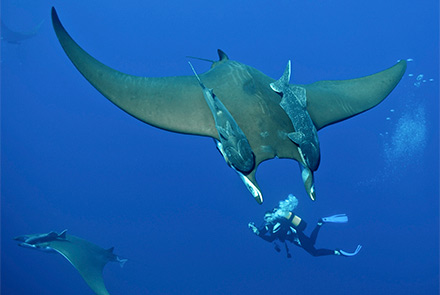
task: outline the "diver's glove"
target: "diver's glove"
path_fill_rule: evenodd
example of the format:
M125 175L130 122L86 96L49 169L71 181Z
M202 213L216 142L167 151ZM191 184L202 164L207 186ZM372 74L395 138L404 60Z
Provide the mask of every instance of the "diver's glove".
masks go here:
M248 227L252 230L254 234L259 235L259 233L260 233L258 229L255 225L254 222L250 222L249 224L248 222Z

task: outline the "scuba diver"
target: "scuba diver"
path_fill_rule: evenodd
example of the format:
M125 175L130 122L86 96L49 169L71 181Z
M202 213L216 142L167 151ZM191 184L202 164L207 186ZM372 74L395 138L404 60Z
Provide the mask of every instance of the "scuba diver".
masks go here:
M351 253L338 249L333 250L327 249L316 249L315 244L319 231L323 224L328 223L344 223L348 222L348 217L344 214L340 214L327 217L320 219L309 237L304 234L307 223L292 212L298 205L298 199L290 193L287 199L279 202L279 207L265 213L264 222L261 227L257 228L253 222L249 222L248 226L256 235L269 242L274 243L276 252L281 252L280 248L275 241L278 240L282 243L284 243L288 258L292 258L287 245L286 240L302 248L313 256L338 255L348 257L356 255L360 250L362 246L358 245L355 251Z

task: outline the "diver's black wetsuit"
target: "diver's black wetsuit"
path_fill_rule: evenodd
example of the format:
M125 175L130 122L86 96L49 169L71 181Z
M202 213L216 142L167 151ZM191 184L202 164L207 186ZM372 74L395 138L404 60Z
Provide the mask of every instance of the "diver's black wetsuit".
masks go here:
M292 213L289 219L282 217L277 218L272 222L266 222L257 230L259 231L258 236L269 242L273 242L278 239L283 243L287 240L298 246L303 248L306 251L313 256L335 255L335 251L328 249L316 249L314 246L320 229L323 223L318 223L314 230L313 230L309 238L303 232L307 225L305 221L301 220L301 221L296 228L292 222L295 215ZM286 244L286 249L289 255L288 249Z

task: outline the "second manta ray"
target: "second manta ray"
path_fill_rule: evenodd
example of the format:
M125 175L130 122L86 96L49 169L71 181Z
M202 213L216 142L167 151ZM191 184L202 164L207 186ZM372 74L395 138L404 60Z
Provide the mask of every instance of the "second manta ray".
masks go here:
M17 32L12 30L7 26L3 23L3 20L1 20L1 40L4 40L9 43L14 44L19 44L24 40L26 40L36 36L40 28L44 21L44 20L39 23L32 31L26 32Z
M52 232L44 234L35 234L19 236L13 239L21 242L19 246L38 250L46 252L58 252L68 260L78 271L82 277L93 291L98 295L110 295L104 284L102 273L104 267L109 261L118 262L122 267L128 259L122 259L113 253L114 248L104 249L90 242L75 236L66 234L67 230L65 230L59 234Z
M229 59L225 53L219 50L219 61L213 62L210 70L198 76L207 89L213 89L224 107L230 114L233 121L227 119L225 127L231 131L239 129L243 136L236 132L222 134L241 135L233 139L245 139L250 146L250 150L245 147L246 143L243 140L244 153L235 159L227 157L227 153L222 153L229 165L237 171L257 202L261 204L263 200L261 190L256 180L256 171L261 162L278 157L297 160L303 169L303 178L309 198L316 199L311 172L316 170L319 160L316 156L307 154L310 150L297 141L296 134L296 115L288 114L287 108L283 107L282 96L269 86L276 81L252 67ZM204 91L200 91L200 83L192 76L156 77L140 77L122 73L107 66L98 61L81 48L70 36L63 27L54 8L52 8L52 23L59 41L65 52L75 66L90 83L107 98L121 109L138 119L153 126L169 131L210 137L223 144L216 120L204 97ZM336 81L321 81L305 85L287 85L290 90L300 86L304 91L307 113L302 108L300 113L308 115L317 131L329 125L357 115L379 104L396 86L405 72L406 62L402 60L391 68L375 74L357 79ZM308 124L306 128L312 127Z

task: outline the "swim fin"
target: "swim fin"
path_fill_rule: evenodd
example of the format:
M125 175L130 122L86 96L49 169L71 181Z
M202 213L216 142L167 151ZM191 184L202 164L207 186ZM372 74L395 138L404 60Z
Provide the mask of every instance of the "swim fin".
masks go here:
M332 216L326 217L325 217L321 219L323 223L346 223L348 222L348 218L346 214L337 214Z
M351 253L343 251L344 250L335 250L335 254L337 255L341 255L347 257L351 257L356 255L357 254L358 254L362 247L361 245L358 245L355 251Z

